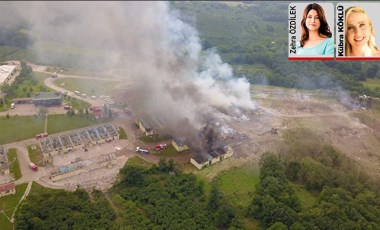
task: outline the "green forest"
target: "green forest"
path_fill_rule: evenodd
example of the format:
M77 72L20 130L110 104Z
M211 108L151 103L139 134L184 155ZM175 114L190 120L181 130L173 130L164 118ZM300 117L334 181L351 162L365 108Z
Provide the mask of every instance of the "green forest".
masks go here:
M299 142L291 144L287 152L281 155L267 152L260 158L260 178L251 197L251 201L245 210L230 202L219 187L213 183L207 185L193 174L180 172L171 161L161 159L158 165L128 164L121 170L118 183L107 193L96 191L90 194L80 189L70 192L45 189L39 192L31 194L19 208L16 218L16 229L212 229L252 229L252 223L256 223L255 228L262 229L380 229L380 185L376 183L351 161L332 147L315 142L308 144L308 149ZM301 199L294 189L295 184L302 187L305 191L316 197L316 202Z

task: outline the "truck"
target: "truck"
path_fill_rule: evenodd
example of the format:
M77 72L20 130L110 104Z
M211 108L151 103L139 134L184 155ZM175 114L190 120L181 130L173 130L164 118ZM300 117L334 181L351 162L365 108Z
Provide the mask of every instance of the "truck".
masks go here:
M156 151L162 150L166 148L167 146L167 144L157 144L155 148Z
M14 109L15 107L15 103L11 103L11 109Z
M138 147L136 147L136 152L144 153L145 154L149 154L149 151L145 149Z
M30 168L34 171L38 171L38 168L34 163L30 162L29 165Z

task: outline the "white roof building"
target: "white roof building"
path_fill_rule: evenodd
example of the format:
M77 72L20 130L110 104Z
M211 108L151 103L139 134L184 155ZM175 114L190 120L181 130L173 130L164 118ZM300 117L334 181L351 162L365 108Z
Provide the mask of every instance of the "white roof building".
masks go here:
M0 65L0 85L7 82L13 74L14 74L16 70L16 66L14 65Z

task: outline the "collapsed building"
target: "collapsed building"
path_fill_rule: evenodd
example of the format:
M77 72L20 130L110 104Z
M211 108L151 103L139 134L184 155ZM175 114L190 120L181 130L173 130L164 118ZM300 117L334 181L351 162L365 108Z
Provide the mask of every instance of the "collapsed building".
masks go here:
M45 164L49 164L51 161L51 157L58 154L64 154L74 150L82 148L86 148L119 139L119 135L118 128L111 124L105 124L103 125L93 126L67 133L54 135L50 135L49 137L41 138L39 142L44 158Z
M201 169L203 168L222 161L233 156L233 151L231 147L229 146L223 146L213 150L207 153L198 154L194 156L194 157L190 159L190 163L193 164L196 168Z
M172 146L177 150L175 151L180 152L185 151L191 149L185 144L184 140L180 139L173 139L172 142Z
M15 74L16 70L16 66L14 65L0 65L0 85L5 84L6 84L10 81L12 76Z
M0 173L5 175L9 175L10 173L8 159L6 149L2 146L0 146Z
M54 182L68 178L86 172L85 168L84 167L81 163L78 163L74 164L66 165L59 167L51 172L51 174L50 179Z
M16 192L16 187L14 183L15 182L8 182L10 183L0 184L0 197L8 195L14 195Z

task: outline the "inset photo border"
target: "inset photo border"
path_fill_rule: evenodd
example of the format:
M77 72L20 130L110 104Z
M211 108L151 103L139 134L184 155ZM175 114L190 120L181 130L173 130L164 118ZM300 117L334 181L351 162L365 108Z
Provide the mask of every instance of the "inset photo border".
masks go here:
M380 2L339 2L336 6L336 60L380 60Z
M291 2L288 7L288 42L288 60L334 60L335 54L335 20L334 22L335 14L335 8L333 3L325 2ZM314 33L317 28L318 34ZM309 15L310 19L306 20ZM304 38L301 40L303 34Z

